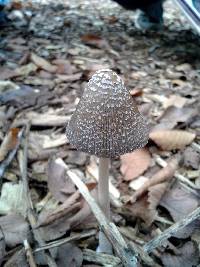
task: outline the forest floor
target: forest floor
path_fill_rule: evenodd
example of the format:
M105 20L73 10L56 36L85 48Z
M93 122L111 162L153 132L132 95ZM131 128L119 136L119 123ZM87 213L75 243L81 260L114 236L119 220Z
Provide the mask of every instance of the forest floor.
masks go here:
M0 29L0 176L1 179L0 216L1 235L0 244L0 263L4 266L32 267L36 266L73 267L121 266L120 255L106 257L96 253L98 238L98 224L88 205L62 167L58 163L57 159L62 158L67 166L86 184L92 195L96 198L98 163L95 157L76 151L69 143L65 135L65 127L78 102L87 82L95 71L104 68L110 68L121 76L131 94L136 101L142 114L147 118L151 127L150 140L146 147L112 161L110 179L111 183L110 192L112 211L112 220L117 226L120 233L133 250L138 250L138 266L188 267L199 266L200 234L199 229L200 221L189 214L199 208L200 194L200 111L199 98L200 76L200 39L193 31L185 18L171 1L165 3L164 28L158 32L146 32L136 29L134 22L137 12L127 11L111 1L100 0L51 1L14 1L8 11L11 22L5 27ZM161 235L161 241L153 248L148 241ZM169 235L165 235L167 229L172 226L176 227ZM183 228L177 223L187 217Z

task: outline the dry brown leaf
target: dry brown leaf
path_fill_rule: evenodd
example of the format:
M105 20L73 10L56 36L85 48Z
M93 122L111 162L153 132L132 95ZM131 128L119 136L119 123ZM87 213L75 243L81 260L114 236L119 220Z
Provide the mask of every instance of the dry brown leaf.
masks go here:
M127 203L125 206L126 209L130 211L131 215L132 216L142 219L146 224L147 225L151 225L151 224L154 220L157 213L157 211L152 209L149 209L148 197L146 194L144 197L140 199L136 202L132 204L133 203Z
M167 180L171 179L173 176L178 167L179 159L179 157L175 158L173 158L167 165L167 166L159 171L151 177L148 181L144 183L142 187L141 187L135 192L131 198L132 203L133 202L135 201L146 192L149 188L153 186L164 182Z
M179 95L170 95L170 97L165 100L163 104L164 109L165 108L168 108L170 106L174 106L180 108L182 108L186 103L188 99L184 97L182 97Z
M173 106L169 106L164 112L160 118L159 119L159 123L153 127L154 132L155 131L160 130L170 130L174 128L178 123L187 123L192 120L192 119L198 112L196 108L188 107L184 107L180 108Z
M42 69L46 70L46 71L54 73L55 71L56 73L57 67L53 65L45 59L33 53L31 55L31 59L35 65Z
M99 48L105 47L107 45L106 41L99 36L94 34L86 34L82 36L81 37L82 41L85 43L89 45L97 46Z
M61 165L57 164L55 159L51 159L48 164L48 171L47 169L48 177L48 187L50 192L51 192L55 199L61 202L64 202L67 198L68 196L72 194L76 191L75 186L69 177L67 180L66 172L64 168Z
M18 138L19 128L12 128L5 137L0 147L0 161L4 160L10 150L12 150L16 145Z
M131 153L127 153L127 154L121 156L121 166L120 170L124 178L124 180L129 181L137 177L143 173L149 166L151 161L151 156L148 150L149 149L143 148L139 149L138 149Z
M151 225L155 219L157 215L157 211L156 209L168 185L168 182L164 183L161 183L148 188L148 194L145 195L136 202L134 203L127 203L125 207L130 211L132 215L143 220L147 226Z
M195 194L191 191L190 191L178 182L173 185L172 189L166 192L161 201L161 205L167 209L171 215L174 221L176 222L182 219L197 208L199 204L199 199L196 194L198 194L198 192Z
M4 257L6 253L6 246L4 234L1 228L0 229L0 266L3 266L1 265L4 259Z
M14 253L4 265L4 267L30 267L28 263L27 262L26 254L25 253L25 249L23 248Z
M182 248L177 249L177 255L175 255L168 253L164 253L161 255L161 259L164 266L165 267L194 267L198 265L199 261L199 253L197 245L193 242L189 241L181 247Z
M82 252L83 251L73 244L69 243L61 246L59 246L57 255L56 260L57 265L60 267L68 267L66 266L73 267L80 267L82 266L83 258Z
M169 184L168 182L163 182L165 183L160 183L150 187L148 190L148 201L149 205L148 209L156 211L156 209L158 205L159 204L161 199L165 192Z
M161 130L159 131L154 131L150 133L149 137L163 150L183 149L183 148L191 143L194 139L196 135L193 133L187 131L179 130Z
M184 164L185 167L192 167L194 169L198 170L200 165L200 153L199 153L196 151L191 147L187 147L183 154Z
M5 241L7 246L11 247L15 247L16 245L24 243L23 242L23 240L28 239L28 237L30 232L29 225L21 215L13 213L5 216L0 217L0 225L4 235Z
M175 183L171 189L165 193L161 201L160 200L160 205L166 208L172 217L175 222L178 222L198 207L199 203L199 199L197 195L195 195L199 193L195 191L190 191L185 187L179 183ZM180 230L173 235L174 236L178 238L187 238L192 234L195 229L199 228L200 222L199 220L196 220L191 223L185 227L180 229Z

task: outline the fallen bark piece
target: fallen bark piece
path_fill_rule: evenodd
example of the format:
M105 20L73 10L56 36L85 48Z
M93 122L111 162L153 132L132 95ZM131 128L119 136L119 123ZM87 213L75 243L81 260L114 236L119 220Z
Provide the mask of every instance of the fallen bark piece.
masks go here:
M179 130L170 130L172 131L166 130L155 131L151 132L149 136L151 140L152 140L163 150L183 149L183 148L191 143L194 139L196 135L193 133L187 131Z

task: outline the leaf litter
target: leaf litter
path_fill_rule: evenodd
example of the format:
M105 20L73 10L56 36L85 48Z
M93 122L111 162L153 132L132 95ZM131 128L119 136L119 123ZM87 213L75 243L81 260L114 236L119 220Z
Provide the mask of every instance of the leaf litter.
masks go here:
M56 3L49 0L40 5L35 2L13 2L9 8L11 23L6 30L0 31L0 92L0 151L1 189L0 208L1 212L0 223L2 235L0 250L0 262L7 266L27 266L27 252L24 248L24 240L28 240L34 258L38 266L48 265L44 252L34 253L35 249L42 248L42 243L60 241L64 238L71 238L74 232L80 236L75 242L68 242L50 249L50 257L60 266L98 266L115 262L96 254L97 238L94 231L91 237L81 238L82 233L91 229L97 230L97 223L88 205L62 168L56 164L56 158L61 157L70 169L77 173L87 185L92 195L97 199L98 164L95 159L75 150L69 143L65 136L65 127L79 100L86 82L97 69L110 68L117 72L124 80L133 98L137 101L140 111L147 117L151 127L150 140L145 148L112 160L110 179L110 194L113 220L118 226L131 231L132 235L126 235L127 240L135 243L139 246L151 240L155 233L163 232L172 224L180 221L199 206L199 164L200 160L199 87L200 80L198 55L199 40L188 27L182 14L168 0L165 6L165 18L166 30L154 33L138 31L133 24L135 12L123 10L116 3L104 1L74 1ZM197 219L179 231L163 246L159 246L150 257L159 266L198 266L200 240L198 236L199 220ZM36 216L35 229L27 212L28 208L25 191L24 171L20 157L24 153L26 139L28 143L27 156L27 175L33 206ZM23 136L19 138L17 134L23 129L27 129L30 123L30 133L23 131ZM34 231L39 231L42 242L38 242ZM158 157L166 164L158 164ZM147 266L143 261L139 266ZM116 263L120 260L115 257Z

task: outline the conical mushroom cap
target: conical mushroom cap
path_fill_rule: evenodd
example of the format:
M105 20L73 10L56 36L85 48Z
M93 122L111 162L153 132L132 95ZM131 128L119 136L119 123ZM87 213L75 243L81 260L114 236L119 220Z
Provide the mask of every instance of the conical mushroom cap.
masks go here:
M86 87L74 114L72 116L66 130L66 134L71 144L75 146L79 150L100 157L110 158L131 152L134 150L145 146L148 141L149 129L144 119L139 112L133 99L124 85L123 81L117 74L110 70L100 70L95 73L89 81Z

